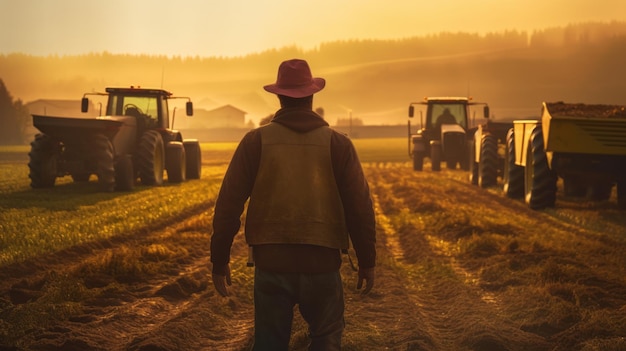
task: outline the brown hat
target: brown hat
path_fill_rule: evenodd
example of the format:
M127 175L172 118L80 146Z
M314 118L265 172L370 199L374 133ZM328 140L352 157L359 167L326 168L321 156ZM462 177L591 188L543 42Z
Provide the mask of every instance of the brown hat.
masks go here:
M305 60L297 59L284 61L280 64L276 83L263 86L265 90L271 93L296 98L300 98L312 95L323 89L325 85L325 79L321 78L313 78L308 64Z

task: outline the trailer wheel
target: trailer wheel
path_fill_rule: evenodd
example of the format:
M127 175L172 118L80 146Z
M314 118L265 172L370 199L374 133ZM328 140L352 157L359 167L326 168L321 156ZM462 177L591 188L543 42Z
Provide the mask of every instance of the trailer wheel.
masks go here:
M498 164L497 143L497 139L491 134L483 134L481 140L480 156L478 166L478 185L483 188L489 187L497 184L497 168Z
M436 141L431 141L430 147L431 155L431 163L432 171L440 171L441 169L441 156L442 152L440 143Z
M588 196L593 201L605 201L609 199L611 194L612 186L614 186L610 183L597 183L590 186Z
M506 141L506 147L504 169L503 189L507 197L512 198L520 198L524 197L524 168L515 164L515 144L514 129L512 128L507 132Z
M541 209L554 206L556 199L556 189L557 176L549 167L544 147L541 126L536 126L530 136L525 172L525 201L531 209Z
M132 155L128 154L126 155L122 155L117 161L115 165L115 181L116 185L115 189L118 191L131 191L134 189L135 177Z
M475 141L472 137L472 140L468 142L468 151L469 157L468 161L469 175L469 180L472 185L478 185L478 163L475 162Z
M185 151L186 157L186 173L187 179L200 179L201 175L202 161L201 156L201 151L200 146L198 140L184 140L183 143Z
M622 179L617 182L617 203L619 208L623 210L626 210L626 179Z
M42 188L53 187L55 183L57 172L57 162L61 149L61 143L44 134L37 134L31 144L31 150L29 153L29 161L28 165L29 169L29 178L32 180L30 184L32 188Z
M85 172L81 173L72 173L71 176L74 182L88 182L90 177L90 174Z
M137 162L139 177L143 185L162 185L163 181L164 163L164 149L162 137L156 130L149 130L144 132L141 138L137 155Z
M182 142L174 141L168 143L166 147L166 169L168 177L168 181L171 183L178 183L183 182L186 178L186 174L185 149Z
M115 187L114 149L112 144L106 136L102 134L96 134L94 137L94 154L96 159L98 183L102 191L113 191Z

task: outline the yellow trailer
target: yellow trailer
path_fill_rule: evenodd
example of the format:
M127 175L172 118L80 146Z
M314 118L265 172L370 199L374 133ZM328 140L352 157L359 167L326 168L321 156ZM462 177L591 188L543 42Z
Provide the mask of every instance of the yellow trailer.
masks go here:
M505 186L521 188L523 183L525 200L531 208L537 209L554 206L556 198L556 184L558 177L563 180L564 192L566 196L586 196L594 200L608 200L613 186L617 186L618 204L621 208L626 208L626 106L560 103L550 103L544 102L542 106L542 115L539 121L525 120L514 121L514 125L507 138L507 154L511 155L506 168L507 176Z

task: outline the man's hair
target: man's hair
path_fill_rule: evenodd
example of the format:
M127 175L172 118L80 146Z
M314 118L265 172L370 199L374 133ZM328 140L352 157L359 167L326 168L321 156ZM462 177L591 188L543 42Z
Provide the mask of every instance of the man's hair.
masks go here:
M293 107L307 107L312 108L313 95L308 96L300 98L295 98L282 95L278 95L280 102L282 108Z

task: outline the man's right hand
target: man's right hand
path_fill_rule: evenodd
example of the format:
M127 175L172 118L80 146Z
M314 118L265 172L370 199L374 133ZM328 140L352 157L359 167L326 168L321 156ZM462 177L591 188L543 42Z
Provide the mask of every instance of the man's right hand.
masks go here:
M229 265L227 265L226 270L226 276L214 273L212 275L213 284L216 290L221 296L225 297L229 296L229 293L227 287L232 285L230 269Z
M359 268L358 272L358 276L357 289L361 289L363 287L363 283L365 280L365 287L362 293L364 294L368 294L374 286L375 274L375 267L365 269Z

